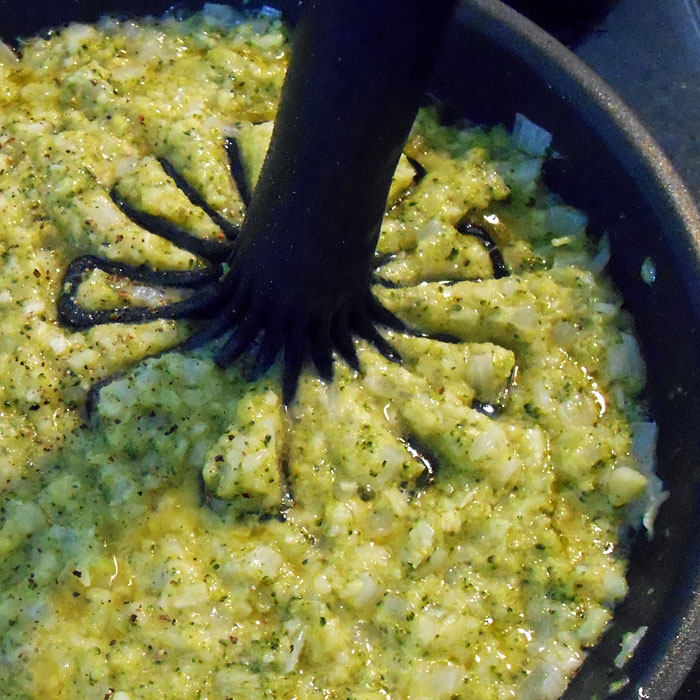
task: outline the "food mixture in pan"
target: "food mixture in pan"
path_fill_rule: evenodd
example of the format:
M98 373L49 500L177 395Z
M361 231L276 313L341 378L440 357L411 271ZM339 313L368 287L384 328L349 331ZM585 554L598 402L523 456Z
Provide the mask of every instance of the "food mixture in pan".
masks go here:
M19 55L0 43L0 509L0 695L5 698L430 700L557 699L626 592L624 542L630 528L650 527L663 490L652 470L655 429L640 398L645 369L620 297L601 273L607 259L606 242L586 239L586 217L543 189L538 179L550 136L519 116L514 130L442 126L433 110L421 111L396 174L378 247L375 296L424 336L385 332L404 359L396 365L359 340L360 374L338 360L332 385L304 372L295 401L284 410L277 369L249 382L244 361L225 371L213 364L210 350L164 353L192 330L183 321L101 326L75 333L57 323L56 302L67 263L83 253L170 270L197 267L194 257L133 223L109 196L112 190L139 210L163 217L202 237L221 238L221 230L183 194L158 159L167 159L226 219L239 224L244 210L225 157L224 138L235 138L249 179L254 182L266 151L288 56L288 34L274 11L246 18L223 6L207 6L204 13L185 18L74 25L22 43ZM92 270L80 286L80 303L97 308L165 303L179 294ZM125 368L124 376L104 386L91 417L83 409L90 384Z

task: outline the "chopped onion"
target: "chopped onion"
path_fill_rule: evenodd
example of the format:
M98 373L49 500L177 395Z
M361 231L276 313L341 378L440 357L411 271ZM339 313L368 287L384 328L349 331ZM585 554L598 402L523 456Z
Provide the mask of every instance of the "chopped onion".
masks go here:
M615 659L615 664L617 668L622 668L631 657L636 648L648 630L648 626L641 626L636 631L626 633L623 637L620 644L621 650Z
M71 344L68 339L61 335L57 335L52 337L49 344L53 351L59 356L69 348Z
M547 211L545 221L548 229L554 236L559 237L579 236L585 232L588 220L587 216L575 208L563 205L553 205Z
M540 321L540 317L530 304L522 304L513 308L511 312L509 322L517 329L524 332L533 332L537 330Z
M295 669L304 645L306 629L302 627L297 633L289 645L289 653L286 654L283 665L283 673L289 673Z
M432 690L440 696L446 696L452 694L457 688L460 678L460 668L448 663L442 665L433 667L430 673Z
M592 260L590 265L590 269L595 272L598 273L606 266L610 258L610 247L608 235L604 234L599 240L598 251Z
M269 18L273 20L280 19L282 16L282 12L275 8L265 5L263 5L258 12L258 16Z
M611 374L615 377L622 377L626 376L639 379L643 378L644 374L644 365L637 341L630 333L621 333L621 343L608 348L608 361Z
M611 317L615 315L621 306L617 303L597 302L593 304L592 309L596 312L602 315L607 317Z
M233 27L240 23L244 18L242 14L234 10L231 6L217 3L205 3L203 9L203 13L208 24L221 27Z
M649 538L653 536L655 519L660 507L669 496L669 492L663 489L663 484L660 478L653 474L648 477L647 488L644 501L645 510L642 519L642 523L648 533Z
M650 538L653 534L654 521L661 505L670 495L663 487L663 481L653 472L656 461L656 444L658 433L658 428L656 422L646 421L638 421L630 424L632 439L632 452L638 463L640 471L647 477L647 482L645 494L630 510L629 517L630 521L635 527L639 527L641 523L648 532Z
M638 461L644 473L649 474L653 469L655 462L655 456L656 444L658 433L658 428L656 422L648 422L638 421L630 424L632 436L632 450L635 457Z
M153 307L163 303L166 298L166 294L161 290L136 284L131 291L131 296L134 301L142 303L149 307Z
M512 137L516 146L529 155L538 156L544 156L551 144L552 140L552 134L534 123L522 114L517 112L512 132Z
M656 279L656 267L654 261L648 257L644 259L641 267L640 274L642 279L646 284L650 285L654 283Z
M554 268L569 267L576 267L584 269L588 266L589 258L584 252L573 253L559 252L553 256L553 262L552 264Z
M4 63L7 64L15 64L19 62L19 59L10 46L1 41L0 42L0 64Z
M518 164L512 169L511 178L515 183L524 184L533 182L540 177L542 168L542 161L538 158L534 158L522 162Z
M63 37L66 42L66 47L71 54L74 54L81 50L84 43L95 36L96 30L90 25L79 23L73 23L63 30Z

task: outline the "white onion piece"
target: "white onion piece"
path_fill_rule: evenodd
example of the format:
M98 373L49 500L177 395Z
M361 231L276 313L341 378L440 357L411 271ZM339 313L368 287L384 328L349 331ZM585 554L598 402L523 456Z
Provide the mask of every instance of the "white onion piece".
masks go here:
M552 134L534 123L522 114L516 113L512 134L513 140L516 146L529 155L538 156L544 156L551 144L552 140Z

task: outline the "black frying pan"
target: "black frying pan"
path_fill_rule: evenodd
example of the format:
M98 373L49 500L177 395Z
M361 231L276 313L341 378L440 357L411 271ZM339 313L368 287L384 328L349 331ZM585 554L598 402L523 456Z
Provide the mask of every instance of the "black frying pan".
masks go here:
M653 541L640 537L633 547L629 576L630 592L600 644L592 651L563 698L569 700L607 697L609 684L623 676L613 664L622 634L645 624L649 629L623 673L630 681L614 698L671 700L700 652L700 249L700 218L687 192L662 153L622 102L572 54L528 21L495 0L469 0L460 7L446 39L430 89L459 116L488 124L511 121L517 110L554 133L554 146L563 158L550 163L546 172L549 186L589 215L592 236L609 235L612 251L610 270L637 325L649 373L649 392L653 412L659 425L658 471L672 494L660 511ZM103 13L161 14L170 4L167 0L68 0L59 4L53 0L0 0L0 34L6 42L67 21L94 21ZM658 273L653 286L642 282L639 267L647 256L654 259ZM296 0L267 0L294 18Z

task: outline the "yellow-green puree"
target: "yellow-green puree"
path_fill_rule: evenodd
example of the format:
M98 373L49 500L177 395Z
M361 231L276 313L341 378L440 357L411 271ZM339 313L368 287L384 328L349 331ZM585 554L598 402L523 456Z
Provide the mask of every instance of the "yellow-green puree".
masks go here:
M197 265L192 257L131 223L108 197L113 186L137 207L161 215L202 236L221 237L220 231L178 190L156 159L165 156L231 221L240 222L242 204L227 169L223 138L235 134L252 180L259 171L268 141L288 55L287 33L274 15L243 20L226 9L214 7L185 21L102 22L96 27L78 25L23 43L21 60L0 44L0 476L4 487L0 513L0 695L5 698L407 699L556 699L626 591L620 533L652 516L661 488L652 470L653 427L638 400L645 372L618 294L598 275L606 252L585 238L585 218L545 192L538 180L541 157L524 151L505 131L440 127L431 111L421 112L405 152L428 172L416 186L410 160L399 163L378 251L393 254L378 274L400 286L374 290L383 303L422 331L450 333L460 344L392 334L405 363L396 366L360 342L361 375L337 361L331 386L305 373L295 403L284 412L276 370L248 384L241 368L218 369L207 351L148 359L102 391L96 415L88 426L80 411L91 382L175 344L190 331L184 323L160 321L137 326L108 325L73 333L57 324L55 302L65 266L79 253L179 270ZM82 284L81 299L94 306L159 303L173 296L95 272ZM484 245L454 228L465 217L489 231L514 274L496 280ZM438 469L431 483L416 449L422 450ZM478 411L475 401L503 407L495 418Z

